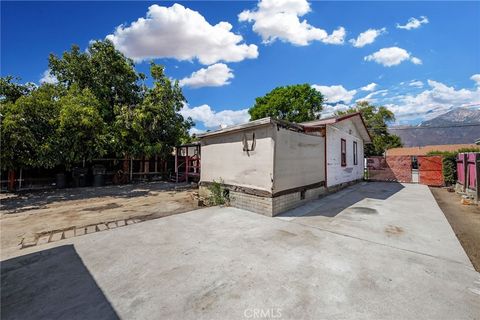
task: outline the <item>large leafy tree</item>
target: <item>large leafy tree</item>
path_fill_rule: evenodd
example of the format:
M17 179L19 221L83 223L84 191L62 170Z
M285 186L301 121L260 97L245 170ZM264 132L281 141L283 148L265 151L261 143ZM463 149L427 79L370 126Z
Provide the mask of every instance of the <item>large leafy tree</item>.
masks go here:
M388 123L395 122L395 117L393 113L384 106L375 106L370 104L366 101L362 101L357 103L355 107L350 108L344 111L337 112L337 115L343 115L357 112L361 113L366 123L366 125L372 137L372 144L365 146L365 156L382 155L388 148L401 147L402 145L401 139L396 135L388 133Z
M15 102L9 101L2 101L0 108L1 118L1 159L2 169L17 169L27 167L53 167L57 162L57 158L55 154L55 148L53 144L60 109L59 98L62 94L63 90L59 87L54 85L46 84L16 99Z
M117 149L126 154L149 157L153 155L158 154L164 157L171 153L172 147L181 143L184 138L188 136L188 130L193 124L191 119L185 119L178 113L184 104L185 99L177 82L173 83L164 73L164 67L152 63L151 68L151 74L154 81L153 88L149 88L146 92L143 100L139 105L134 108L128 105L120 106L116 109L115 133Z
M12 76L0 77L0 103L15 102L19 98L28 94L35 89L35 85L31 83L23 84L18 83L19 79Z
M65 165L68 169L74 164L84 160L88 161L103 156L106 152L106 126L99 112L100 103L93 93L87 88L81 90L78 86L74 84L70 88L65 96L60 99L59 104L61 105L55 137L56 147L60 162Z
M100 157L106 154L128 156L151 156L155 154L166 155L171 153L171 147L183 142L189 138L188 130L194 123L189 119L185 119L178 113L186 101L177 82L173 83L164 73L163 67L152 64L151 73L154 83L150 89L139 82L145 79L144 75L136 72L132 61L116 50L110 41L98 41L91 43L86 52L80 51L79 46L73 46L71 50L58 57L51 54L49 64L51 72L59 81L55 84L44 84L39 87L30 85L22 85L15 82L13 76L0 79L1 159L2 168L12 170L28 167L42 167L49 168L60 164L69 167L83 160L89 160Z
M323 107L324 98L322 94L313 88L308 84L293 85L280 87L275 88L264 96L256 98L254 106L248 110L252 120L254 120L266 117L271 117L292 122L303 122L318 119Z
M52 73L58 80L68 88L74 84L78 86L80 90L88 88L95 96L98 100L101 116L107 122L114 121L114 109L116 105L128 105L133 106L141 101L142 88L137 82L145 77L135 71L133 61L127 58L120 52L116 50L112 42L108 40L95 41L90 44L86 52L82 52L78 46L73 45L69 52L64 52L61 58L51 54L49 58L49 67Z

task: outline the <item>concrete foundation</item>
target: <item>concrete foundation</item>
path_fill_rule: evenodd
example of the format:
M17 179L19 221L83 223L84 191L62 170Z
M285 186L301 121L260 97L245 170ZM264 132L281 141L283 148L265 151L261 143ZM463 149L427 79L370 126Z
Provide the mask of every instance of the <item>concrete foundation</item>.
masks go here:
M240 191L229 190L229 204L233 207L246 210L267 216L272 217L284 212L300 206L311 200L314 200L328 194L333 193L362 181L361 179L339 184L326 188L323 186L315 188L306 189L285 194L276 196L264 196L252 194ZM199 188L199 194L203 197L210 197L210 192L207 186L201 185ZM225 189L229 189L229 186L224 186Z
M229 190L229 204L234 207L246 210L267 216L272 217L286 211L302 205L307 201L319 198L322 195L327 194L327 190L324 186L320 187L302 190L276 196L264 196L246 193L246 192L230 190L229 186L224 186L224 188ZM199 195L203 197L210 197L210 192L207 186L201 185L199 188Z

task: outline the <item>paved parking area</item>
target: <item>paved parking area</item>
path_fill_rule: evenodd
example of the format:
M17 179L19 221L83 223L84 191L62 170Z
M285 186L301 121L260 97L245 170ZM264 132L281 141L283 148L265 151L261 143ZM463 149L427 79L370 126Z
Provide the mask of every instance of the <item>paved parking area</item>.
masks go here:
M25 255L2 261L2 319L76 318L80 319L244 319L264 318L289 319L478 319L480 315L480 275L473 268L428 189L422 186L374 183L355 186L312 203L278 218L271 218L233 208L208 208L61 241L43 246L44 251L36 252L39 246L21 250Z

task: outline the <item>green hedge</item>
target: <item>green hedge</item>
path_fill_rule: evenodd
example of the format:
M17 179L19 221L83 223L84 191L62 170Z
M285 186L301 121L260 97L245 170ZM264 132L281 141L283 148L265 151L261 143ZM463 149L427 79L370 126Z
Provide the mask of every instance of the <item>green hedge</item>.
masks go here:
M426 154L429 155L439 155L443 156L442 163L443 167L442 172L445 184L448 186L454 185L457 181L456 158L459 153L474 152L480 152L480 148L464 148L458 150L454 152L449 152L433 151Z

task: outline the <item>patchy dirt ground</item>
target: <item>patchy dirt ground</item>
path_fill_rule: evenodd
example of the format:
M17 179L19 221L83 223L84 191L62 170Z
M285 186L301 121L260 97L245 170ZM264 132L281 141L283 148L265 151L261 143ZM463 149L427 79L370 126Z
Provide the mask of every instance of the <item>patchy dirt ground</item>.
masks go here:
M451 226L476 270L480 272L480 209L478 206L470 205L462 205L460 202L461 198L458 194L451 192L444 188L430 188L438 204L444 213Z
M84 188L57 190L51 190L40 192L17 194L0 194L0 215L1 249L0 255L2 259L20 249L22 239L31 238L50 231L90 225L123 219L139 218L143 220L157 218L192 210L198 207L193 197L194 189L188 189L188 185L176 189L174 184L162 182L118 186L111 186L99 188Z

